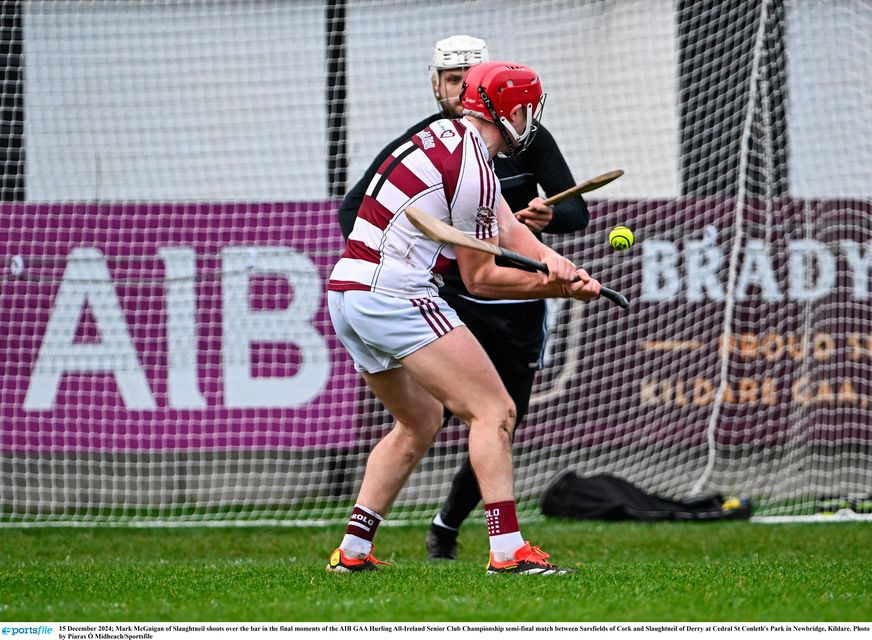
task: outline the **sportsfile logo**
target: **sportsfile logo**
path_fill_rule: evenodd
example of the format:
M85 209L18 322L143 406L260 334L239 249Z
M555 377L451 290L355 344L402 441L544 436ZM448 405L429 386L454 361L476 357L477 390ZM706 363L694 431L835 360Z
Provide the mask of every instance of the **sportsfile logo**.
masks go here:
M2 627L2 634L5 636L30 635L47 635L53 632L52 627L44 625L41 625L37 627L31 626L24 626Z

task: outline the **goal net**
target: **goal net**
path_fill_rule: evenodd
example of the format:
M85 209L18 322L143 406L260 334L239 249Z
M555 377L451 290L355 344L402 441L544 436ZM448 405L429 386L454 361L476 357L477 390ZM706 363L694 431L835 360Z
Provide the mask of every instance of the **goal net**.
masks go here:
M623 178L587 196L593 220L584 234L544 236L546 241L632 300L626 312L605 302L549 304L550 337L527 417L515 437L516 491L525 517L535 516L544 486L561 471L616 475L666 498L716 494L751 498L760 517L863 517L872 511L872 132L869 118L872 6L868 0L785 0L447 1L36 0L3 3L3 152L0 306L0 525L315 524L346 520L372 446L391 429L391 418L363 386L325 313L325 280L344 246L336 215L340 199L386 142L436 109L427 69L435 40L463 32L486 39L493 58L522 61L538 71L549 96L544 118L578 182L614 168L625 170ZM425 522L435 513L466 450L466 427L451 421L403 490L391 518ZM636 246L617 254L606 243L608 231L620 223L635 230Z

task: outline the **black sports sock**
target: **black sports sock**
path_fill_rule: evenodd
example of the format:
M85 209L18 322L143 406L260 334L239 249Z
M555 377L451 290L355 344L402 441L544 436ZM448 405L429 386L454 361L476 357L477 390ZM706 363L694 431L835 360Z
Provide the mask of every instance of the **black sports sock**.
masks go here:
M477 481L468 457L467 457L458 469L453 479L450 491L440 512L440 517L445 525L454 529L458 529L464 521L480 502L481 496Z

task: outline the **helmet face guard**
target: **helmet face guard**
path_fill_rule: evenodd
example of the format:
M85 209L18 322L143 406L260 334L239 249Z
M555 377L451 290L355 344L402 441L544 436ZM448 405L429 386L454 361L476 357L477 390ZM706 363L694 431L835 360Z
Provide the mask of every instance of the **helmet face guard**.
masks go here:
M524 65L506 62L493 62L476 65L468 72L461 94L461 100L464 111L493 123L501 133L507 148L506 155L515 156L526 148L535 135L536 127L534 120L541 120L541 109L545 98L537 74ZM518 133L508 118L517 106L524 106L527 120L524 132Z
M492 104L483 88L479 86L479 91L482 101L491 113L492 120L500 132L507 146L507 151L503 154L510 157L516 156L529 147L538 129L536 123L541 121L542 115L547 94L542 93L539 98L537 106L532 103L522 104L525 108L526 114L526 121L525 130L519 134L506 116L498 116Z

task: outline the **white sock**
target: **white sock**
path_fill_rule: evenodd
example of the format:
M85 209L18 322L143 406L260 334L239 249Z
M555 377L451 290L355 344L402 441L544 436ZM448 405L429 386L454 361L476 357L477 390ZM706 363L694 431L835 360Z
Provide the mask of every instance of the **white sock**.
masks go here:
M360 559L366 558L370 553L373 547L373 543L357 536L349 534L345 534L341 543L340 548L347 556Z
M517 550L524 546L525 542L520 532L515 532L492 536L489 537L491 551L494 555L494 559L498 562L506 562L514 559L514 555Z
M458 531L458 529L449 526L445 524L441 518L441 514L437 514L431 523L437 526L443 528L453 531Z

